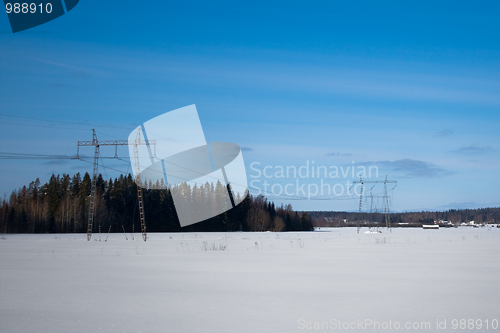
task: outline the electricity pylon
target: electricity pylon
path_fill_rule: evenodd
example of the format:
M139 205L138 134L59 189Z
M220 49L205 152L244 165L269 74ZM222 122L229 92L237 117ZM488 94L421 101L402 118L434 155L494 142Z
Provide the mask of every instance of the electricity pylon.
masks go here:
M98 167L98 162L100 146L115 146L115 150L120 145L134 145L134 161L136 173L135 181L137 185L139 207L142 237L145 242L147 238L145 218L140 177L140 169L138 151L138 145L147 145L152 162L155 156L151 152L150 145L156 146L155 140L141 140L140 132L142 131L139 127L136 140L132 142L128 140L106 140L98 141L96 134L95 129L92 129L93 133L93 141L78 141L76 158L79 159L79 147L84 146L95 146L93 166L93 172L91 184L91 193L90 197L87 230L87 240L90 241L91 237L94 218L95 205L96 182Z
M377 181L363 180L361 177L359 181L354 181L353 184L357 184L357 183L361 184L360 196L359 209L359 213L363 212L362 211L362 197L364 189L364 184L368 184L368 183L372 184L383 183L384 185L384 196L383 194L384 202L384 206L385 204L384 210L386 226L388 228L390 227L390 223L389 219L390 211L389 200L387 188L387 184L389 183L393 183L397 184L397 180L388 180L386 175L386 177L384 181Z

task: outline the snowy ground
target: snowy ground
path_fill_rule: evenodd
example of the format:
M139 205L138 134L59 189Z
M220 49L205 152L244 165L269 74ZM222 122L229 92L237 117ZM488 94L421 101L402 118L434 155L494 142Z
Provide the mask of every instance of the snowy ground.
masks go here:
M130 234L111 234L105 243L106 234L100 236L102 241L87 241L84 234L30 235L2 235L0 241L0 332L267 332L334 331L368 332L401 331L394 329L395 325L419 328L404 331L435 331L438 321L445 331L500 332L500 328L492 329L495 320L500 321L500 228L467 228L431 230L413 229L395 229L378 234L357 233L355 227L299 233L209 233L149 234L148 242L143 242L139 233L133 241ZM474 329L453 329L453 319L474 319ZM341 329L343 325L349 325L349 329Z

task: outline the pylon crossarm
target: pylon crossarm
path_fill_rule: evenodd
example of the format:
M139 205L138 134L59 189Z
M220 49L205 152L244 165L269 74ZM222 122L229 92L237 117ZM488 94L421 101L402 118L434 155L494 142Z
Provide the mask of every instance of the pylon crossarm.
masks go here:
M151 140L145 141L147 140L142 140L131 143L130 144L128 140L101 140L103 141L98 141L98 144L102 146L113 145L131 145L129 144L137 145L151 145L155 146L156 144L155 140ZM96 142L92 141L78 141L78 146L94 146Z

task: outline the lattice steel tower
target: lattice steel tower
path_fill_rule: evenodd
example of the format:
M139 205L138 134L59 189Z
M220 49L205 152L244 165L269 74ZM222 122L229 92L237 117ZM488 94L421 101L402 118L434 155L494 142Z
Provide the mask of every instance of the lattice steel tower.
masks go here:
M359 181L354 181L353 184L361 184L360 194L359 209L359 213L363 212L362 211L362 201L364 189L364 184L370 183L371 184L383 183L384 185L384 193L383 197L384 203L384 210L386 226L388 228L390 228L390 211L389 198L387 188L387 184L389 183L393 183L397 184L397 180L388 180L387 175L384 181L377 181L363 180L361 177Z
M155 146L156 142L153 140L148 141L147 139L141 141L140 128L138 131L135 142L130 142L127 140L98 140L96 134L95 129L92 129L93 133L93 137L92 141L78 141L76 158L79 159L79 147L86 146L95 146L93 165L93 171L91 185L91 192L89 204L89 208L87 230L87 240L90 241L92 233L93 224L94 220L95 208L96 181L98 169L98 160L99 158L100 146L115 146L115 150L118 145L128 145L132 144L134 147L134 166L136 171L137 177L134 178L137 185L138 199L140 218L142 236L144 241L147 241L145 214L144 209L143 200L140 177L140 169L138 151L138 145L147 145L150 152L150 145ZM150 153L152 161L154 156Z

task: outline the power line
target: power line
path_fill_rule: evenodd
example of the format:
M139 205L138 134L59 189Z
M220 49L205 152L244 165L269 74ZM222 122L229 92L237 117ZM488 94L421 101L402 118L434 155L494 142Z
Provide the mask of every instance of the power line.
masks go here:
M0 112L0 116L4 116L8 117L25 119L41 121L59 123L65 124L69 124L81 126L92 127L100 127L113 128L132 129L132 127L118 126L109 125L85 124L82 123L65 121L48 119L21 116L5 114ZM25 124L25 126L29 126L31 125ZM42 125L40 125L40 127L45 127ZM19 125L23 125L21 124L16 124ZM32 125L30 126L34 126L36 125Z
M0 152L0 159L27 159L25 160L34 159L56 159L54 160L63 159L82 160L88 158L93 158L89 156L78 156L56 155L38 154L22 153L4 152ZM99 158L106 159L115 159L120 160L124 162L129 162L124 159L128 159L128 157L106 156L102 156Z
M8 122L1 121L0 123L3 124L15 125L20 126L34 127L43 128L47 128L60 129L73 130L86 131L89 129L83 129L64 127L56 126L44 125L40 125L24 124Z

